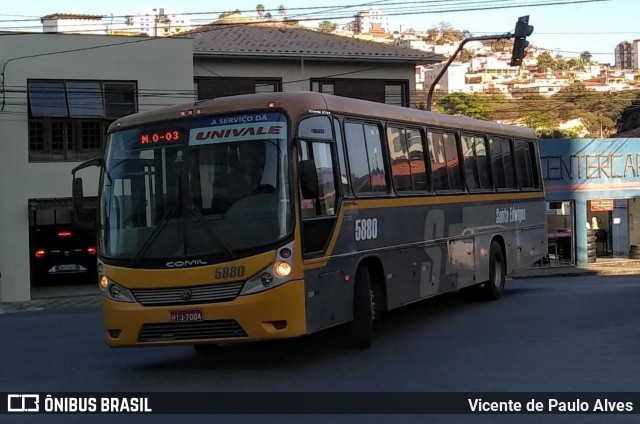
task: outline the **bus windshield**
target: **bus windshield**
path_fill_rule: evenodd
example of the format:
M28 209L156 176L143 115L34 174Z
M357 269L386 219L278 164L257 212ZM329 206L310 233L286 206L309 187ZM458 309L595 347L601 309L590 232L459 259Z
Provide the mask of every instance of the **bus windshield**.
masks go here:
M252 250L275 243L289 234L292 227L286 118L282 113L268 112L221 116L196 117L185 120L159 123L113 132L109 137L100 195L99 243L104 256L116 259L126 259L136 262L143 260L173 260L177 258L219 256L230 259L247 250Z

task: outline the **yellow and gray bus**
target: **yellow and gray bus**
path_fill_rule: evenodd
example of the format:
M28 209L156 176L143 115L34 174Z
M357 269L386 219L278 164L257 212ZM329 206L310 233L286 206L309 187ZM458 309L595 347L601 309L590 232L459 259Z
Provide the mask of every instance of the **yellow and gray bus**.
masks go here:
M350 324L350 341L359 346L371 345L373 322L381 312L447 292L468 288L489 299L501 298L508 273L529 266L546 255L545 201L536 138L529 129L311 92L249 94L190 103L124 117L111 125L104 158L77 167L101 164L97 234L105 336L111 347L188 344L197 348L229 341L253 341L301 336L342 324ZM81 181L74 173L74 197L77 211L81 211Z

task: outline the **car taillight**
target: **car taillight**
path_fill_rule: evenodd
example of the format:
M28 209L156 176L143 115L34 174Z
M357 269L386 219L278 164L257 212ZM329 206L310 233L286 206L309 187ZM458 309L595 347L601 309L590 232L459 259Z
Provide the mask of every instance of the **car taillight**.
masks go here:
M59 237L70 237L72 236L72 232L70 231L59 231L58 234Z
M37 258L41 258L46 256L47 252L45 249L39 249L35 251L35 255Z
M88 247L87 249L87 253L89 253L91 255L96 255L97 251L95 247Z

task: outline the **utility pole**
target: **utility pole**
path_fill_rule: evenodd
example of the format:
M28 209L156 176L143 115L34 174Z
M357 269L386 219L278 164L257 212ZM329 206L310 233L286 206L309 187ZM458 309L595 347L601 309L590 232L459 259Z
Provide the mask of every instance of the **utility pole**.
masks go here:
M528 16L523 16L517 21L514 33L509 33L465 38L460 44L456 50L451 56L440 72L436 77L430 87L428 92L426 110L431 112L432 99L435 88L438 82L446 72L450 65L456 58L467 42L474 41L497 40L508 39L515 38L514 42L514 46L512 54L511 66L519 66L525 54L524 50L529 44L526 40L526 36L530 35L533 31L533 26L528 25Z

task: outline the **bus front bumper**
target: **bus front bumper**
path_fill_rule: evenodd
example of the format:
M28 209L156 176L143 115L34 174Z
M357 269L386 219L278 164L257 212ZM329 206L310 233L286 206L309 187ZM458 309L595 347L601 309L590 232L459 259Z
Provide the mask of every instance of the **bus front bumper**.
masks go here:
M103 297L102 301L105 333L108 345L112 347L124 347L170 345L187 345L211 343L253 341L295 337L306 334L306 320L304 300L304 280L294 280L280 286L255 294L239 296L234 301L200 304L163 306L144 306L138 303L117 302ZM186 321L172 322L172 313L186 317Z

